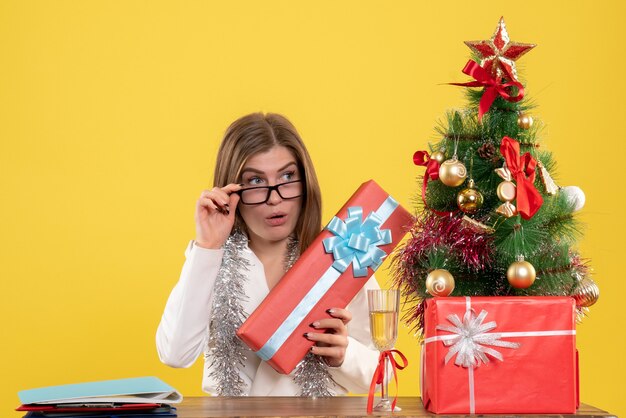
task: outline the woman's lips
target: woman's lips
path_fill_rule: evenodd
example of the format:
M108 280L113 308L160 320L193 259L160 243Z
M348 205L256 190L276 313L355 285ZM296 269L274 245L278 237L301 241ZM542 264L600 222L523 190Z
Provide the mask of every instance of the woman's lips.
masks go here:
M266 223L270 226L280 226L286 223L287 219L287 214L281 212L279 213L275 213L271 215L265 219Z

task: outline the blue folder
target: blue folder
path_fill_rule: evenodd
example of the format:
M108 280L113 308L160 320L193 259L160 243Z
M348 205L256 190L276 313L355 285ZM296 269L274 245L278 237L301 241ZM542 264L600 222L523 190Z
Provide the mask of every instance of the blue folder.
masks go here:
M133 378L73 384L40 388L20 391L18 395L22 404L53 404L98 403L102 402L111 403L147 403L174 404L182 401L182 395L175 389L156 377Z
M90 413L75 413L71 414L55 413L46 413L28 412L23 418L173 418L177 417L177 413L176 408L171 408L170 410L158 412L159 411L149 412L139 412L117 413L108 412Z

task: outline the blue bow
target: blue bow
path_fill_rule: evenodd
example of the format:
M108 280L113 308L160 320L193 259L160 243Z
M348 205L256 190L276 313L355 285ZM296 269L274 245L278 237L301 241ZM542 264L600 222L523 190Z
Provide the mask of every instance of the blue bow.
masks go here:
M370 267L374 271L380 266L387 253L377 247L392 243L391 229L380 230L383 221L377 213L371 212L363 222L363 211L362 206L348 207L348 217L344 221L334 216L325 229L336 235L322 240L326 253L332 253L335 260L332 267L342 273L352 264L355 278L367 276L367 268Z

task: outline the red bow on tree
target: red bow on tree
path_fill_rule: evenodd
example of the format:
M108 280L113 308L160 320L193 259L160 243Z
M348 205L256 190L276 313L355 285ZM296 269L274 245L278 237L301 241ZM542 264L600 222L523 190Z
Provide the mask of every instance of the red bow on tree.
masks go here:
M498 95L510 102L517 102L523 99L524 95L524 90L523 85L507 72L508 78L512 81L505 83L500 79L492 77L490 73L473 60L469 60L464 68L462 72L474 78L476 81L464 83L448 83L452 85L471 87L486 87L479 103L479 114L478 118L481 122L483 115L487 112ZM512 96L507 92L507 88L515 85L518 89L517 95Z
M408 360L399 350L389 350L380 352L378 365L375 371L370 387L367 404L367 413L372 413L375 388L377 384L382 384L383 382L385 371L385 362L388 358L393 371L396 387L396 394L392 403L391 408L392 412L394 410L397 402L397 389L398 385L397 374L397 370L401 370L408 366ZM395 353L401 357L403 364L401 365L396 361L393 355Z
M426 171L423 178L422 197L425 206L428 207L426 203L426 192L428 180L435 180L439 179L439 174L438 174L440 166L439 162L435 159L431 159L427 151L415 151L413 158L414 164L420 166L426 166ZM447 216L453 213L455 213L458 211L447 212L439 211L429 208L433 212L438 215L443 216Z
M438 173L440 166L439 162L435 159L431 159L427 151L415 151L413 158L414 164L420 166L425 166L426 170L423 181L422 196L425 203L425 192L427 185L428 179L437 180L439 177Z
M500 151L506 162L507 167L510 171L512 176L515 180L517 189L516 206L523 219L528 220L537 212L543 203L543 199L538 190L534 186L536 161L527 151L524 155L520 156L520 145L515 139L504 136L501 143Z

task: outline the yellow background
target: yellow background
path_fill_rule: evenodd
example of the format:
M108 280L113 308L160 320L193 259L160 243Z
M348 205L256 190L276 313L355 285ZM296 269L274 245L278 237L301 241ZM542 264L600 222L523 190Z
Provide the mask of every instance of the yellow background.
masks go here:
M433 128L447 109L464 106L463 89L441 84L469 80L460 72L470 54L462 40L489 39L500 16L504 14L512 40L540 45L519 61L528 94L539 106L533 114L546 123L542 144L556 154L559 185L579 185L588 199L580 218L587 226L580 250L591 259L603 297L578 331L583 402L626 415L624 344L624 236L624 70L625 10L622 2L540 1L510 2L327 1L305 2L281 1L4 1L0 2L0 273L2 288L0 307L0 408L3 416L21 416L10 411L18 405L17 390L57 384L156 374L188 396L201 395L202 360L189 370L170 369L158 362L153 337L166 300L180 273L185 245L194 235L193 211L197 195L209 185L218 143L227 125L241 115L258 110L285 113L301 131L316 164L324 196L324 221L328 220L361 182L372 177L408 208L417 192L416 176L424 170L413 165L411 155L435 138ZM401 395L418 395L418 346L405 328L397 346L409 356L411 364L401 377Z

